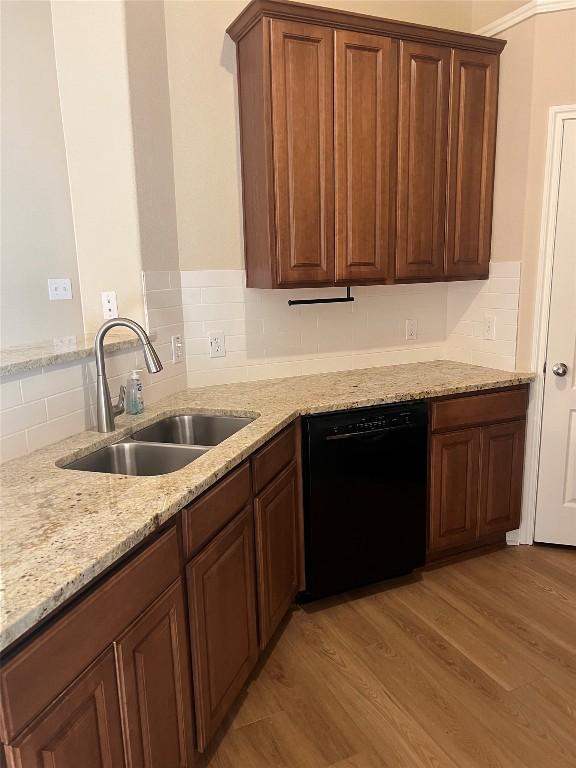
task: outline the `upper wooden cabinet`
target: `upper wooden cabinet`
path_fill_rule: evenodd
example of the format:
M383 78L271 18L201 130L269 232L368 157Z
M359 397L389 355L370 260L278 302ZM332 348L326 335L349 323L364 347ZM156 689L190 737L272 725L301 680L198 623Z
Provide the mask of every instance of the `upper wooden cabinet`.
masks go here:
M451 101L448 188L447 246L446 251L446 274L448 278L487 277L490 257L496 130L498 75L498 56L478 52L454 50L452 54L451 83Z
M450 48L403 41L400 48L400 91L398 177L398 224L396 250L396 275L398 279L442 279L444 271L447 163L450 85Z
M498 60L504 41L279 0L253 0L227 30L237 44L246 268L248 287L270 288L475 278L487 277L490 248L496 121Z
M335 251L336 281L346 284L367 281L385 282L390 275L394 243L395 184L396 82L397 41L385 37L348 31L335 31L335 89L334 93L336 212L336 228Z
M331 31L323 27L273 20L270 26L272 126L277 248L277 280L279 285L302 283L331 283L334 279L334 176L333 153L333 38Z

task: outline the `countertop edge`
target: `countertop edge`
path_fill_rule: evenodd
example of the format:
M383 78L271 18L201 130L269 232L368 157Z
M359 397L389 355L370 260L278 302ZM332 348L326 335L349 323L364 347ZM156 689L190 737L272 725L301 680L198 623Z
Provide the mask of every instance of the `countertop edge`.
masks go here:
M29 634L41 626L48 617L56 616L66 603L95 583L104 573L145 541L148 537L173 518L178 512L211 487L289 424L301 416L408 401L425 400L523 385L531 383L535 377L534 373L512 373L508 376L501 376L484 382L424 387L408 392L404 391L378 398L371 396L332 405L321 402L293 410L289 408L271 423L267 424L263 433L233 455L223 459L221 466L213 469L208 476L183 492L181 497L174 499L162 510L153 514L149 520L102 554L79 574L65 583L30 609L0 629L0 652L12 651L20 642L25 642ZM134 429L123 427L113 435L104 437L78 451L55 460L60 466L76 456L85 454L130 434ZM150 417L150 422L155 421L177 410L182 413L182 408L171 408L167 407ZM67 444L65 440L47 447L55 456ZM245 408L245 413L257 413L256 409ZM227 412L236 410L228 407ZM97 433L91 433L96 438Z

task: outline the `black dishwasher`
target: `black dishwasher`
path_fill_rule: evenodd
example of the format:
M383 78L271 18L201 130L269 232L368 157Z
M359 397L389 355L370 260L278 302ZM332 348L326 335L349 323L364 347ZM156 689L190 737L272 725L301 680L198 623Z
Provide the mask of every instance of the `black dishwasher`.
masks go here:
M300 596L304 602L381 580L405 574L424 564L426 539L427 469L427 404L419 402L355 409L350 411L320 414L303 418L303 449L306 591Z

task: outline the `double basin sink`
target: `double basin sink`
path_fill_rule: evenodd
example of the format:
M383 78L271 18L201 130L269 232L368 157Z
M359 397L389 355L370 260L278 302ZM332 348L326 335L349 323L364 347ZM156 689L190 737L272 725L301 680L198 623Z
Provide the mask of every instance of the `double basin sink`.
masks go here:
M167 417L133 433L130 437L89 454L66 465L66 469L137 476L147 476L168 474L184 467L253 421L253 418L216 415L193 414Z

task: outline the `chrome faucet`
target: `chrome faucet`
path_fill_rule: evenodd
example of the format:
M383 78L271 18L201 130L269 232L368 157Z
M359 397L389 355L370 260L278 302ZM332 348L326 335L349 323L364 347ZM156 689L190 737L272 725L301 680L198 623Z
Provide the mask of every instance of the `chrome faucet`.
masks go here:
M114 417L124 412L125 386L120 387L120 395L117 403L113 405L111 399L106 375L103 342L108 331L115 327L126 327L132 330L139 338L142 344L144 356L148 372L156 373L162 370L163 366L144 329L136 322L127 318L114 318L105 322L98 331L95 338L95 352L97 375L97 431L106 433L114 431L115 425Z

